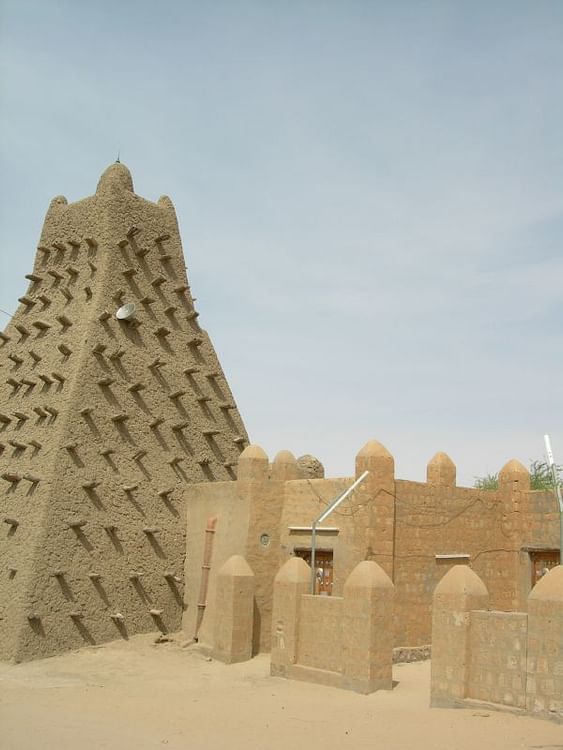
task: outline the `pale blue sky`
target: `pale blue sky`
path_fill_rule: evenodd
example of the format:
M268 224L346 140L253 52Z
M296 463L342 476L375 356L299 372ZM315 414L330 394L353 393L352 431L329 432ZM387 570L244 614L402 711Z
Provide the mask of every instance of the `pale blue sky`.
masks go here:
M355 452L372 436L394 453L399 478L424 479L426 460L442 449L457 463L459 483L471 484L474 476L496 471L512 456L525 462L543 455L543 432L550 432L556 456L563 463L563 8L561 0L329 2L256 1L194 2L3 0L1 4L1 139L0 308L12 312L24 290L49 199L62 192L71 202L93 193L99 175L118 153L133 173L136 192L152 200L168 193L177 208L190 278L204 325L213 339L251 437L273 456L281 448L318 455L331 475L351 474Z

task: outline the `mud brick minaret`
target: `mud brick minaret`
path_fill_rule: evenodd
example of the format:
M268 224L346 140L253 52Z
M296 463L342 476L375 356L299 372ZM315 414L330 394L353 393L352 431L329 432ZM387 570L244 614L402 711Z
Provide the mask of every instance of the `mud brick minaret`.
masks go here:
M183 490L188 482L235 479L238 456L247 444L247 435L209 337L199 325L187 279L175 210L167 196L154 203L135 195L129 169L117 162L104 171L94 196L69 205L64 197L56 197L49 206L27 291L0 342L0 659L27 660L150 630L175 631L181 624L185 546ZM137 308L131 320L117 320L116 311L129 302Z

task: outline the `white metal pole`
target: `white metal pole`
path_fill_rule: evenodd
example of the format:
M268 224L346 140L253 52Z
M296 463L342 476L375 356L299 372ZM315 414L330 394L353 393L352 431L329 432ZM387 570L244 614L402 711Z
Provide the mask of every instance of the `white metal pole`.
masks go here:
M364 480L370 472L366 470L362 474L350 487L338 495L329 505L312 523L311 548L311 594L315 594L316 566L316 538L317 524L325 520Z
M544 435L544 439L549 467L550 467L553 479L554 487L559 506L560 524L560 544L559 551L560 565L563 565L563 499L559 482L557 468L554 459L549 435Z

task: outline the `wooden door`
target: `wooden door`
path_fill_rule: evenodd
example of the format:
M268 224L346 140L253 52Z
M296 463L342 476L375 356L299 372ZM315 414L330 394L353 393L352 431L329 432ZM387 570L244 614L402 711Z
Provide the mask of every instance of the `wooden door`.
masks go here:
M532 577L531 584L533 588L540 579L555 566L559 565L559 550L538 550L536 551L530 552L531 564L531 571Z
M317 549L315 552L315 566L316 570L315 581L315 594L326 595L330 596L332 594L333 580L333 550ZM296 556L301 557L309 566L311 563L311 548L302 548L294 550Z

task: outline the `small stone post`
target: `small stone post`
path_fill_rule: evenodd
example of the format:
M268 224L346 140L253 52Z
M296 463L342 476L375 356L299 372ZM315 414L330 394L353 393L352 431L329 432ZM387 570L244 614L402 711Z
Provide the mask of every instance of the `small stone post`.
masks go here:
M289 450L280 450L275 457L271 467L271 476L272 480L280 480L284 481L297 479L301 478L300 470L295 457Z
M563 566L559 565L551 569L535 586L528 597L527 683L526 694L527 706L528 711L563 721Z
M216 617L215 621L213 657L218 660L229 664L249 660L252 655L253 613L255 582L254 574L244 558L239 555L232 555L217 572L216 595Z
M248 504L249 521L244 556L256 574L254 651L270 651L272 599L273 581L279 567L280 527L284 496L282 482L271 481L269 459L264 450L258 445L251 445L246 448L239 458L237 480L237 495Z
M271 674L275 676L287 677L289 669L297 660L297 653L301 596L308 593L310 583L311 569L303 559L296 557L291 557L280 569L274 580L274 589L272 625Z
M427 484L434 486L447 487L456 487L456 466L448 455L443 452L437 452L427 464Z
M393 624L393 608L395 589L391 580L380 565L372 561L363 561L356 566L346 581L343 592L344 596L342 632L342 687L365 694L381 689L391 690L392 686Z
M499 473L499 490L516 493L519 492L528 492L530 489L530 476L529 472L523 464L516 459L510 459L502 468Z
M529 589L529 571L522 579L520 567L520 549L525 540L526 536L522 527L525 510L527 506L530 487L530 475L527 469L516 459L512 459L503 466L498 475L499 488L498 497L500 501L499 510L503 514L499 520L507 551L504 557L504 566L509 580L514 581L514 585L494 592L495 609L512 610L525 609L527 596Z
M254 482L259 482L267 480L269 468L268 457L260 446L252 444L246 447L239 457L238 462L237 478L239 483Z
M462 701L466 694L469 663L469 652L470 611L488 609L489 599L487 588L479 576L466 565L455 565L441 580L436 587L433 597L431 678L431 706L448 707Z

